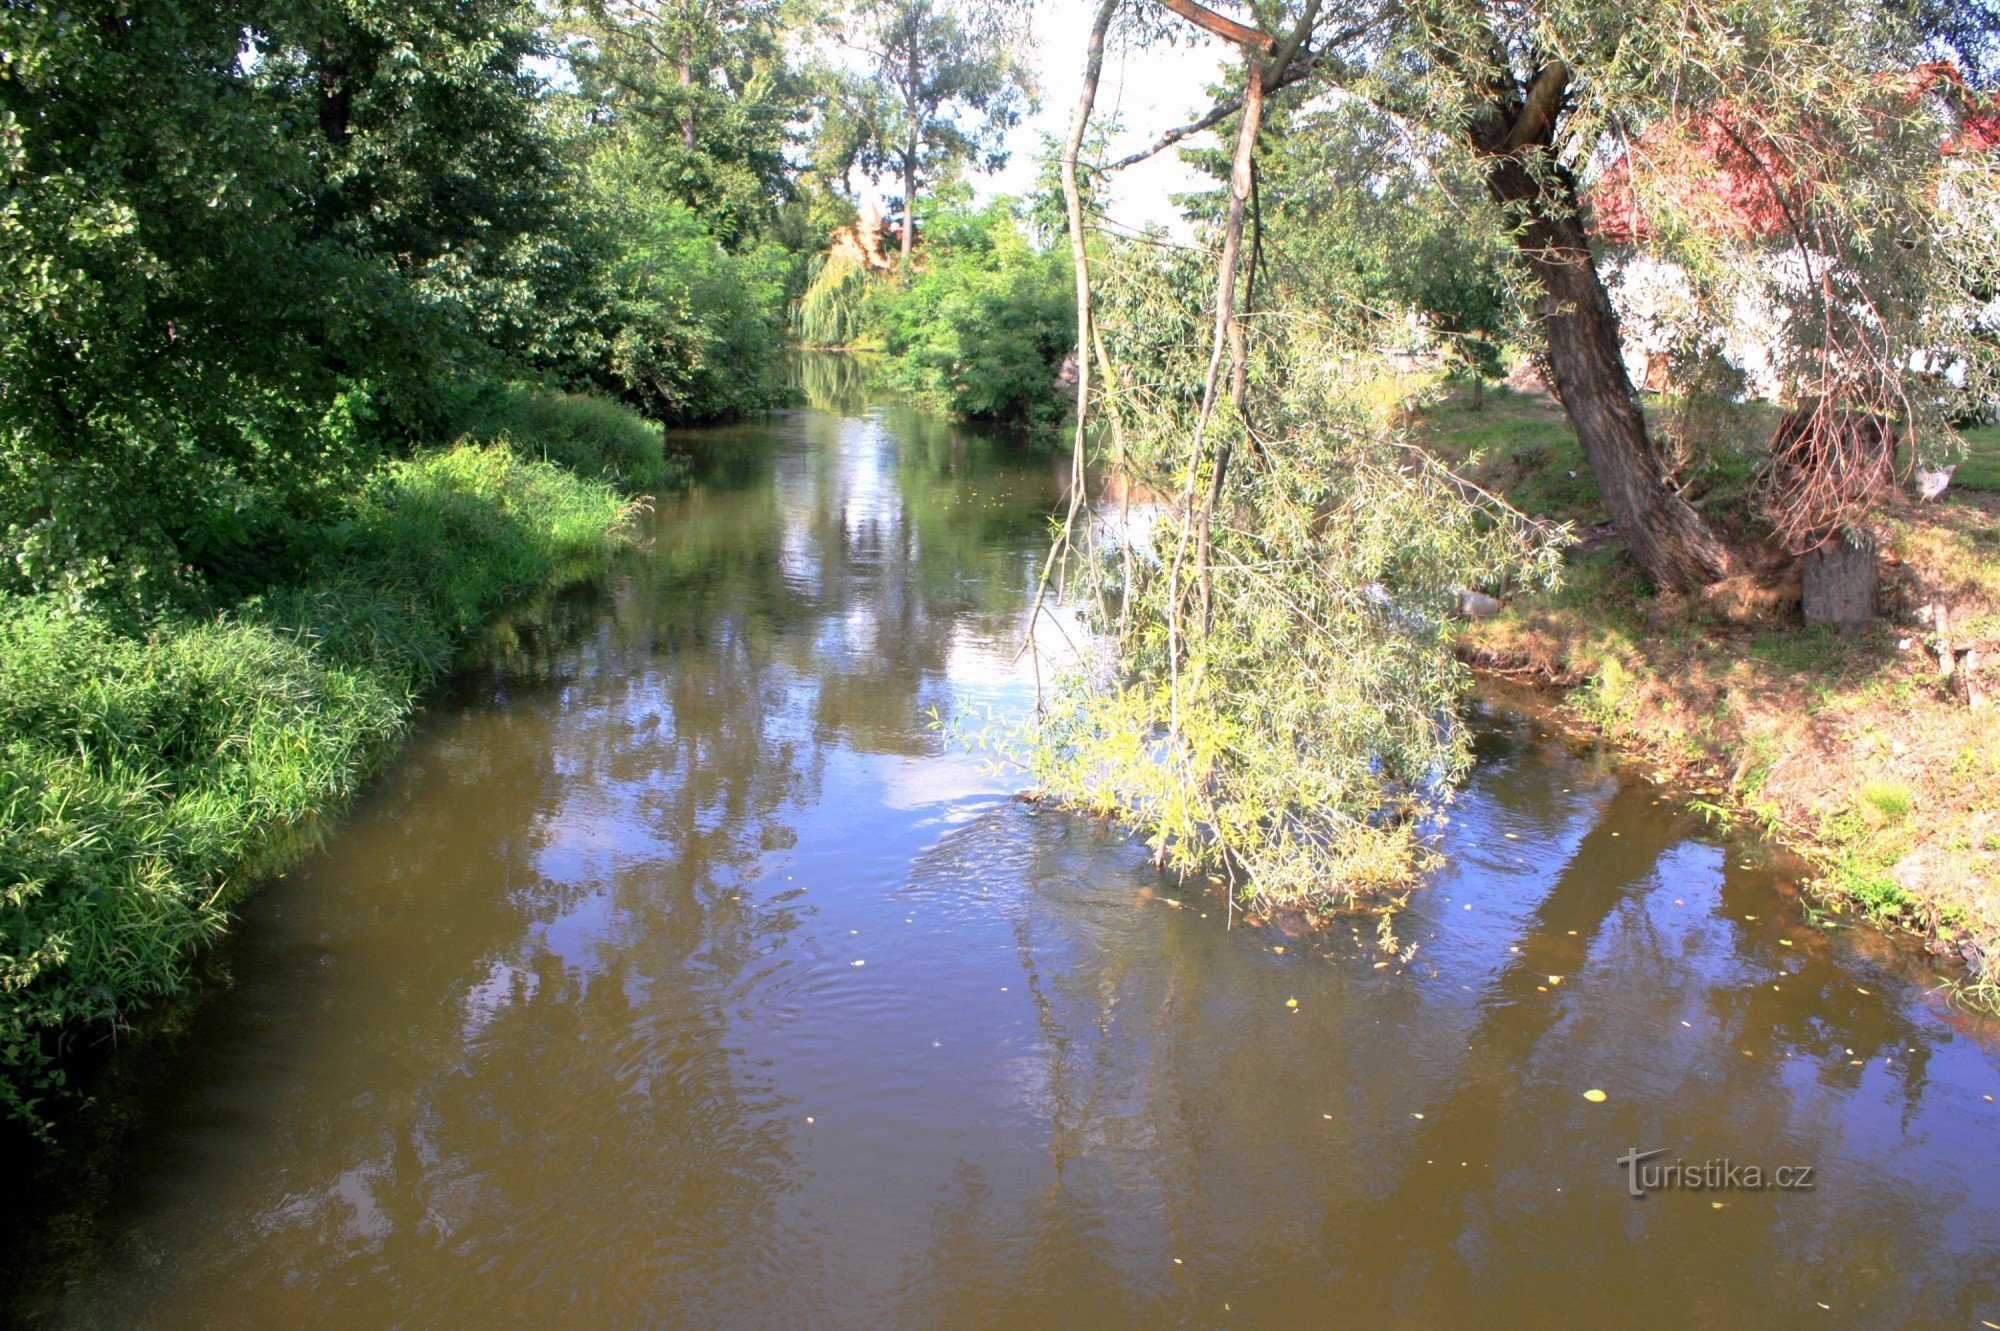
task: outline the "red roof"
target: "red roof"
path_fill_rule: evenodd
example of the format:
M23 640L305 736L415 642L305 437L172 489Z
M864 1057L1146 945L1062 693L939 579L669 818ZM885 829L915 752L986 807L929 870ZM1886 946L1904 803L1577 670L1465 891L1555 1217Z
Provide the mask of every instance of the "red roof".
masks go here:
M1796 213L1811 195L1812 182L1802 177L1792 157L1726 102L1706 113L1658 123L1603 173L1590 192L1594 233L1613 244L1635 244L1654 234L1633 182L1632 165L1635 155L1645 164L1649 194L1666 202L1691 224L1745 239L1772 237L1786 230L1788 213ZM1958 107L1958 130L1939 146L1946 154L2000 151L2000 95L1978 100L1967 87L1957 67L1945 61L1916 66L1901 76L1905 99L1912 102L1937 89Z

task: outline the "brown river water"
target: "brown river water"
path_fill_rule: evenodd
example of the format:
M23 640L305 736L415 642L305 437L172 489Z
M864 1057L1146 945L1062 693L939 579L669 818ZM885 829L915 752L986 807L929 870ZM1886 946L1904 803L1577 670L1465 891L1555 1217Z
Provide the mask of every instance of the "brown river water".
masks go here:
M1481 763L1443 833L1448 867L1394 926L1408 957L1385 964L1369 920L1293 935L1228 920L1210 885L1165 880L1127 835L1016 799L1019 782L936 728L929 716L1026 707L1030 677L1013 659L1062 469L904 409L801 410L705 437L731 464L648 519L650 547L466 673L430 708L407 751L315 857L253 898L182 1030L127 1049L64 1151L13 1173L0 1214L0 1319L34 1327L323 1328L1996 1327L2000 1306L2000 1029L1951 1007L1897 948L1813 923L1779 860L1710 831L1662 788L1489 699L1476 710ZM1749 1168L1810 1170L1810 1187L1748 1187Z

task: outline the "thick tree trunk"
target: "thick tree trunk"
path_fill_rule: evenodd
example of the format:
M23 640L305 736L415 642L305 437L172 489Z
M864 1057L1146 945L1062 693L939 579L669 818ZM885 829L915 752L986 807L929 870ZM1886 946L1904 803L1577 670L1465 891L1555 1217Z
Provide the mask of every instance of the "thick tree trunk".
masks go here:
M1845 532L1836 532L1801 560L1802 612L1807 624L1828 623L1851 628L1870 622L1877 613L1880 580L1878 552L1871 541L1855 539Z
M1488 188L1513 222L1515 243L1542 292L1541 318L1553 388L1573 426L1614 526L1650 581L1661 590L1691 590L1726 578L1738 571L1737 560L1723 536L1675 491L1649 438L1639 403L1624 364L1615 313L1596 267L1577 204L1575 179L1559 168L1550 168L1553 178L1536 179L1516 156L1487 158ZM1552 190L1568 196L1550 200Z

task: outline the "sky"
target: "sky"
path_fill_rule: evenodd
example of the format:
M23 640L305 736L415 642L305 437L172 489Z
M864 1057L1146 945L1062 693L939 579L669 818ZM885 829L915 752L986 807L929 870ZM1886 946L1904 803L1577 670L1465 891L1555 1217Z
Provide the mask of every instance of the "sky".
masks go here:
M1193 119L1213 105L1207 89L1220 79L1223 59L1233 53L1223 44L1190 30L1190 44L1127 51L1114 43L1107 51L1096 104L1096 119L1122 127L1110 139L1113 158L1138 150L1169 129ZM980 195L1027 192L1034 180L1033 156L1042 132L1065 138L1081 87L1085 42L1095 6L1080 0L1037 0L1032 28L1041 105L1011 136L1012 157L1007 167L998 173L973 175L971 183ZM1104 210L1113 221L1134 229L1155 223L1184 238L1189 232L1170 200L1171 194L1214 185L1185 166L1171 149L1116 175ZM1190 141L1197 145L1213 145L1212 131Z

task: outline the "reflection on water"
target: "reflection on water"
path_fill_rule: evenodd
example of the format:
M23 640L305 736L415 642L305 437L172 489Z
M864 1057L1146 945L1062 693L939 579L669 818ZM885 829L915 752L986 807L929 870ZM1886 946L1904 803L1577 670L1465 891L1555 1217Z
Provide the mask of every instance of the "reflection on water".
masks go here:
M219 991L183 1035L126 1059L89 1140L17 1195L9 1239L13 1316L31 1324L88 1326L1317 1327L1335 1324L1971 1326L2000 1320L2000 1062L1994 1035L1804 920L1777 872L1748 847L1715 841L1645 783L1499 712L1483 720L1479 774L1448 828L1449 869L1399 923L1406 959L1384 965L1370 926L1299 937L1226 926L1215 898L1162 880L1125 836L1011 799L1014 780L949 747L928 711L1026 705L1029 676L1012 658L1062 472L900 409L859 415L807 410L708 437L735 465L653 516L650 544L601 596L563 603L567 632L529 634L437 705L407 757L320 856L252 901ZM1813 1192L1627 1195L1615 1159L1632 1148L1818 1169Z

